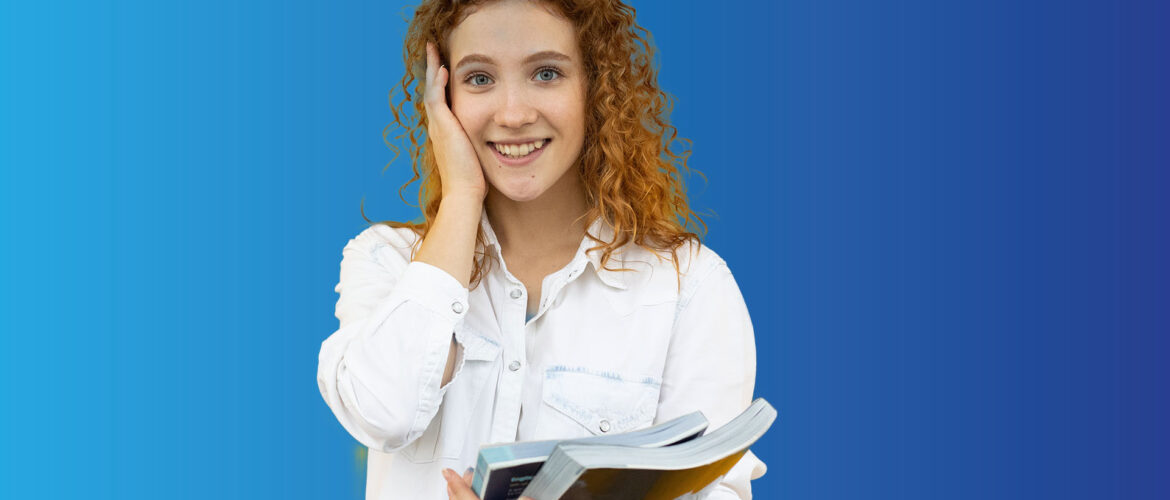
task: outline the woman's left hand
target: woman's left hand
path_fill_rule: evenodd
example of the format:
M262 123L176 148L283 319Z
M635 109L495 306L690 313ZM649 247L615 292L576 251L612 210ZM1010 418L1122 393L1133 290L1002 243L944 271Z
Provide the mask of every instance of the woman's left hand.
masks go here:
M472 491L470 487L473 472L470 468L461 478L453 469L445 468L442 473L447 482L447 492L450 500L479 500L479 497Z
M461 478L453 469L445 468L442 473L447 482L447 490L450 500L479 500L479 497L471 490L470 486L473 472L470 468ZM521 497L520 500L532 500L527 497Z

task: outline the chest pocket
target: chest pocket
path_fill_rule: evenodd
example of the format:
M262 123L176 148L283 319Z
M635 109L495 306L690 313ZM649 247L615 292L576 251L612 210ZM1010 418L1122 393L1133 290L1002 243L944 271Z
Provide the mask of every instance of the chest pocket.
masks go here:
M543 431L561 438L568 438L617 433L648 427L655 417L661 381L655 378L557 365L546 369L542 390L542 401L547 408L542 410L541 425Z
M500 346L494 341L468 328L456 333L457 340L463 345L463 365L447 388L438 412L422 435L413 443L402 450L403 457L414 463L432 462L437 458L458 458L464 449L476 410L482 397L492 397L484 393L494 393L500 370Z

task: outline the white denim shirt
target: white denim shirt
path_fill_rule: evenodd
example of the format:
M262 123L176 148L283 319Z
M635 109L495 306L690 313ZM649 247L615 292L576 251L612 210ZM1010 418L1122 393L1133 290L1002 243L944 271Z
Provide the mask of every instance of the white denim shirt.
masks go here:
M543 279L539 311L526 321L527 290L508 270L486 215L481 218L488 255L497 258L479 284L469 291L447 272L425 263L411 261L411 247L419 240L411 230L375 225L361 232L343 248L336 311L341 326L322 343L317 377L320 392L344 428L368 449L367 499L446 500L446 486L440 472L445 466L461 472L474 464L481 444L578 437L636 430L700 409L714 430L735 416L752 402L756 369L753 329L743 297L725 262L706 246L680 247L681 291L673 263L635 245L626 245L610 259L610 268L630 267L634 272L602 270L594 242L585 237L570 264ZM709 499L751 499L750 480L764 475L766 465L749 452L719 483L703 491ZM440 386L453 334L458 344L455 376L446 386ZM609 226L596 221L587 229L607 242L613 238Z

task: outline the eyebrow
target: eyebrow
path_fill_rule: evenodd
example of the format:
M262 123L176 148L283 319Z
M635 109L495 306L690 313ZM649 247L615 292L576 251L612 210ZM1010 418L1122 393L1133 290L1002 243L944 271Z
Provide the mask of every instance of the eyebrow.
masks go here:
M556 60L568 62L572 60L569 56L553 50L547 50L528 55L522 62L526 64L538 60ZM461 59L456 65L454 71L458 71L462 67L468 64L475 63L483 63L491 65L495 65L495 61L486 55L478 54L469 54Z

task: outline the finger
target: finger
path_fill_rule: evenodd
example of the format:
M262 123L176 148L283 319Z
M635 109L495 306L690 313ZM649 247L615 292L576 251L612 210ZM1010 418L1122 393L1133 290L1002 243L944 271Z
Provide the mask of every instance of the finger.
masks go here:
M458 496L453 487L450 475L447 469L443 469L441 473L443 477L446 482L446 489L448 494L449 500L457 500Z
M441 62L441 58L437 48L433 43L427 42L427 64L428 68L424 100L424 104L437 107L446 103L445 95L446 75L448 74L445 67Z
M443 474L449 489L454 495L450 498L460 500L477 498L468 485L456 472L450 469L444 469Z
M472 468L468 468L463 475L462 478L465 483L469 485L471 484L473 477L473 470Z
M425 77L426 87L429 88L432 84L434 72L438 64L437 59L434 54L434 47L431 42L427 42L426 47L426 68Z
M446 107L446 89L449 77L449 71L445 66L441 64L439 69L436 74L435 87L438 101Z
M429 106L434 102L435 92L434 84L439 65L439 60L436 49L433 43L427 41L426 50L427 66L425 87L424 90L424 105Z

